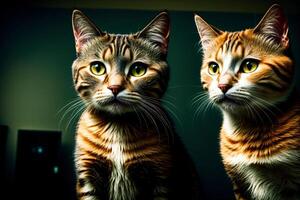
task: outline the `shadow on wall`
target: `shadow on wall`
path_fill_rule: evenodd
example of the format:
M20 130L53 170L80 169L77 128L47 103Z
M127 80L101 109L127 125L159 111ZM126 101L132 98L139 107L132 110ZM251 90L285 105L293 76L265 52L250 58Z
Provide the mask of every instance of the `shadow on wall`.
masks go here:
M15 192L12 188L15 181L15 176L17 148L17 136L18 130L48 130L61 131L62 135L60 155L61 165L61 173L65 195L62 199L75 199L74 190L75 186L73 164L74 132L78 115L78 107L68 103L76 99L76 95L73 88L71 74L71 64L75 56L75 52L71 24L71 10L67 9L30 9L14 11L12 16L10 12L4 13L2 19L6 19L2 28L2 47L0 51L2 58L0 62L0 89L1 93L0 110L0 124L9 126L7 140L4 178L8 184L8 191ZM194 114L197 109L191 106L192 98L201 91L199 76L199 70L201 63L201 54L198 42L198 35L193 19L193 12L170 12L172 22L170 44L168 57L171 70L171 78L168 91L165 98L171 101L174 105L173 110L180 120L174 118L179 133L196 163L201 178L203 189L210 199L233 199L230 182L225 173L219 156L218 133L221 122L220 114L216 110L199 111L198 116ZM157 12L149 11L102 10L83 10L101 29L116 33L124 33L135 32L145 25ZM204 13L198 13L214 25L224 30L237 30L254 26L261 16L252 14ZM289 16L292 47L293 52L299 52L299 27L299 16ZM294 55L299 64L299 55ZM299 78L295 84L299 85ZM299 69L296 76L299 77Z

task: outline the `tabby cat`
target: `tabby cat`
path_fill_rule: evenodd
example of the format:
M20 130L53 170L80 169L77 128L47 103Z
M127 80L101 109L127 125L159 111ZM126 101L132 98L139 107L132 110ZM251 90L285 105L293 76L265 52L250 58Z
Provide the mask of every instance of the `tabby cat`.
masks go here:
M169 77L169 67L166 59L169 35L169 18L167 12L162 12L155 18L141 31L134 34L123 35L106 33L97 28L82 12L75 10L72 17L77 56L72 66L75 89L86 105L86 109L83 113L78 123L76 139L75 161L77 174L77 195L80 200L102 200L106 199L113 200L192 199L196 199L198 186L197 179L197 174L192 161L179 138L175 133L171 120L161 104L161 99L166 90Z
M201 71L201 79L203 87L207 92L210 102L216 105L221 109L223 116L223 122L220 134L221 154L225 168L234 186L234 192L237 199L276 200L291 200L300 199L300 113L299 96L293 86L294 64L289 52L289 42L287 21L280 6L273 5L255 28L237 32L228 32L219 30L205 22L201 17L195 15L195 21L203 48L203 61Z

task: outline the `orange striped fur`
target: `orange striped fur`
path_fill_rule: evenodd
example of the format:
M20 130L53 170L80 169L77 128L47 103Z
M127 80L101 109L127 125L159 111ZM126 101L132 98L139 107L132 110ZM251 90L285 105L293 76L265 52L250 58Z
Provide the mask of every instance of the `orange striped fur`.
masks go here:
M221 31L205 22L202 18L196 15L195 20L201 40L203 51L203 61L201 71L201 81L210 101L221 109L223 116L223 122L220 134L220 149L225 169L232 181L236 199L279 200L294 199L300 200L300 109L299 94L293 89L294 64L289 52L289 44L287 22L279 5L273 5L255 28L237 32L231 32Z
M166 90L169 77L169 69L166 59L169 34L169 18L166 12L161 13L141 31L137 33L125 35L104 33L100 30L80 11L73 11L73 28L78 56L72 66L75 89L85 104L86 108L78 123L76 142L75 160L77 176L77 195L79 200L128 200L179 199L198 199L197 194L198 187L196 170L183 145L175 132L170 118L161 105L161 99Z

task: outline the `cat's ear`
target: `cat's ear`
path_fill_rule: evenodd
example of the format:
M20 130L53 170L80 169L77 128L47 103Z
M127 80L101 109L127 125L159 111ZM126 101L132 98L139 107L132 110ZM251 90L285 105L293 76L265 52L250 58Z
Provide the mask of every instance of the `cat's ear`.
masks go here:
M89 40L97 36L105 35L92 23L92 21L80 11L79 10L75 10L73 11L72 20L73 33L74 35L76 48L76 52L79 53L83 45Z
M165 11L158 14L143 30L137 33L137 38L143 38L148 40L159 47L163 53L167 53L169 37L170 27L170 21L168 13Z
M194 17L195 22L200 38L200 39L202 46L203 49L206 49L209 43L217 37L223 32L219 30L213 26L210 25L199 16L195 14Z
M273 4L269 9L259 23L254 29L254 33L262 35L268 40L272 41L278 44L281 44L284 48L288 48L289 44L288 31L288 25L286 17L285 18L282 8L277 4Z

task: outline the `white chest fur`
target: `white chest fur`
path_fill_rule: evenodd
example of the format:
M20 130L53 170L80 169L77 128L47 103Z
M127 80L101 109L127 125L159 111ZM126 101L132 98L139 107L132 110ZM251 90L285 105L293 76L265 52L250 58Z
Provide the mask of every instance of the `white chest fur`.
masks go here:
M253 199L258 200L300 200L300 150L284 150L276 154L265 157L259 157L255 154L243 154L243 152L233 152L230 154L223 155L224 162L234 167L236 172L241 176L240 178L247 183L249 192L250 192ZM234 137L234 131L236 128L231 118L225 113L223 113L224 120L223 123L223 129L227 130L228 137Z
M240 178L247 183L249 192L250 192L253 199L258 200L283 200L287 199L292 200L300 200L300 151L290 150L291 151L282 152L276 155L267 158L259 159L255 157L250 157L240 154L233 156L227 156L224 160L228 165L234 166L236 172L241 176ZM285 193L290 190L290 194Z
M121 140L117 138L112 141L114 141L111 145L111 153L109 157L111 159L112 163L112 169L110 181L110 200L129 200L134 199L135 193L135 187L131 180L129 179L128 172L125 170L124 165L125 162L123 150L124 144L120 141Z
M250 165L244 164L236 166L243 179L247 182L249 186L249 190L253 199L261 200L259 199L268 200L283 200L287 199L292 200L300 200L300 191L299 187L300 183L300 179L299 168L295 169L293 165L289 166L290 165L279 165L273 164L275 165L254 164ZM299 164L294 163L299 166L300 162ZM289 190L290 194L287 193Z

